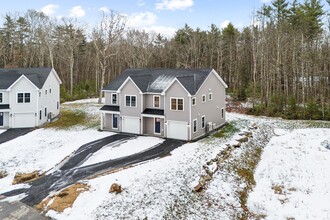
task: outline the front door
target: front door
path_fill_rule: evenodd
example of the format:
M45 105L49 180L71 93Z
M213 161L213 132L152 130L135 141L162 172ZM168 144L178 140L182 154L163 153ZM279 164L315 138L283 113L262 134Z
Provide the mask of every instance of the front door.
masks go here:
M161 119L159 118L155 118L155 128L154 132L157 134L158 134L162 133L160 131L160 123Z
M3 117L4 113L2 112L0 112L0 127L4 126L3 125Z
M113 114L112 127L113 129L117 129L118 127L118 114Z

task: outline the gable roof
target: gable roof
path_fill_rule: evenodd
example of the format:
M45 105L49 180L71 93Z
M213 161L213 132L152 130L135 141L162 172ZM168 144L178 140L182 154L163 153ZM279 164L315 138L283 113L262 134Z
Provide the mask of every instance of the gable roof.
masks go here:
M148 92L153 93L161 93L173 83L174 79L177 79L183 86L191 95L195 95L196 93L207 77L212 71L212 69L174 69L157 68L153 69L127 69L120 75L106 86L105 86L103 90L108 90L117 91L122 85L129 76L140 90L144 93Z
M23 75L31 81L34 85L40 89L42 88L51 71L52 71L52 68L0 68L0 89L7 89Z

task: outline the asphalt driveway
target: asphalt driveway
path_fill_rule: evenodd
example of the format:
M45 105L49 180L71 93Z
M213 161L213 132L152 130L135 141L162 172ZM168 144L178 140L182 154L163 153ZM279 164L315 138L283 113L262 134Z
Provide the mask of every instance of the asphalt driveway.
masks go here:
M0 134L0 144L1 144L16 138L20 136L22 136L34 130L36 128L11 128L13 129L9 129L4 132Z
M137 135L127 134L120 133L88 143L82 146L66 160L60 168L54 172L47 175L30 183L31 187L27 188L19 189L4 193L3 195L8 197L18 195L22 193L28 194L20 201L30 206L33 206L39 203L53 191L58 191L79 181L98 174L101 173L114 170L120 168L169 155L171 151L183 145L185 141L170 139L166 139L164 142L146 150L132 155L102 162L82 167L79 167L83 162L87 160L90 155L106 145L113 146L126 142L137 137Z

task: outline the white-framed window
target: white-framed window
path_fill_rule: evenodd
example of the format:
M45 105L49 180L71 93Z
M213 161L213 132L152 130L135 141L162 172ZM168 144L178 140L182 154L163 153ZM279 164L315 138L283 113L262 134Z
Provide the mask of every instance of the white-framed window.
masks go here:
M47 117L47 107L45 107L44 112L45 117Z
M45 91L45 95L47 95L47 88Z
M208 95L208 99L210 102L213 98L213 95L214 94L210 93Z
M193 97L192 100L192 106L195 106L196 104L196 97Z
M204 93L202 96L202 103L206 102L206 95Z
M204 129L205 127L205 115L201 117L201 128Z
M125 98L125 106L128 107L136 107L136 96L134 95L126 95Z
M193 122L193 133L197 132L197 119L194 119Z
M39 92L39 97L41 97L41 92Z
M39 110L39 120L42 120L42 110Z
M59 101L57 101L57 110L58 110L60 105Z
M50 87L49 92L50 95L52 91Z
M111 102L113 105L117 105L118 103L117 94L116 93L112 93L111 96Z
M182 111L184 110L183 98L173 98L169 99L171 100L170 107L171 105L171 110Z
M153 95L153 104L154 108L160 108L160 96L155 95L154 97Z
M222 108L221 111L221 117L223 120L224 116L224 108Z
M3 93L0 93L0 103L4 102L3 101Z
M30 93L17 93L17 103L30 103L31 99L31 97Z

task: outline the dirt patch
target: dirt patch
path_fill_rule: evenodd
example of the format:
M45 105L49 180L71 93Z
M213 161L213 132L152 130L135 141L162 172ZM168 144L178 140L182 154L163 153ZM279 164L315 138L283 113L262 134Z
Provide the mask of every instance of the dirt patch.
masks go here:
M232 99L233 98L226 98L226 111L229 112L244 114L247 114L251 109L247 103L246 105L246 102L237 101Z
M53 210L57 212L62 212L67 208L72 207L73 204L79 195L81 193L89 190L90 187L87 184L77 183L69 187L64 189L57 194L53 196L47 198L37 205L36 204L36 208L45 212L50 211L48 210Z
M39 171L34 171L30 173L16 173L14 177L14 179L12 183L13 185L17 184L30 182L39 178L45 175L46 174Z
M4 177L8 176L8 173L5 171L1 171L0 169L0 179L4 178Z

